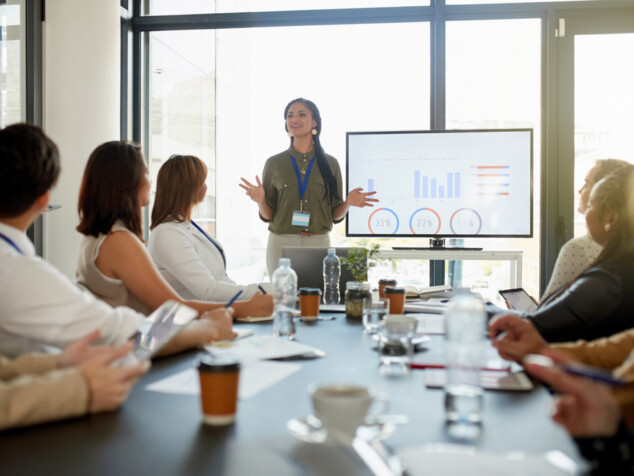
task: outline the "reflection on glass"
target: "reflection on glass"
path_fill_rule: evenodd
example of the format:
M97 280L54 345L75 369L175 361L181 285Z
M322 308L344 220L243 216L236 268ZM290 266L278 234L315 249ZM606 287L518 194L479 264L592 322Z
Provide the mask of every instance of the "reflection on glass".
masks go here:
M575 88L575 210L578 209L579 195L576 191L582 186L586 175L597 159L608 158L618 158L634 163L634 118L632 114L634 107L634 56L628 53L634 50L634 34L608 34L604 35L579 35L575 37L574 80ZM575 236L586 235L586 230L584 216L575 213Z
M173 0L149 0L150 15L162 15L208 13L252 12L275 11L307 10L328 9L361 8L415 6L426 6L430 5L430 0L190 0L178 2Z
M162 162L174 153L191 153L204 159L209 168L207 201L195 211L196 221L214 223L216 215L218 226L207 229L223 243L228 259L228 273L239 282L255 282L264 278L267 225L259 220L256 207L238 186L241 176L252 180L261 173L266 159L290 146L284 126L283 109L292 98L305 97L314 100L320 109L323 121L322 143L327 153L337 158L345 177L346 131L429 129L429 26L425 23L392 24L268 28L207 31L159 32L151 34L151 173L154 177ZM343 241L345 226L339 223L331 235L333 245Z
M24 59L21 51L24 45L21 41L24 28L21 21L24 0L10 4L0 3L0 129L10 124L22 121L24 117L24 101L23 97L24 91L23 87L25 82L24 73Z
M540 46L541 24L539 19L514 20L459 21L447 23L446 60L447 76L446 99L446 129L467 129L534 128L533 169L533 239L465 239L464 246L477 246L486 249L523 250L523 286L532 296L539 296L539 273L540 147L541 138L540 123L540 97L541 63ZM472 286L486 298L498 300L497 290L508 287L508 265L500 263L465 261L462 270L456 271L463 284Z

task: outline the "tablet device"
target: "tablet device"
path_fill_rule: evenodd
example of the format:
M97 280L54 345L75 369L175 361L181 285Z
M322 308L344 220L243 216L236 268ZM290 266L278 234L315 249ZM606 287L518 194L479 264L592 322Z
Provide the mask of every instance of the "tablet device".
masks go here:
M538 307L538 303L522 288L517 288L513 289L501 290L498 293L508 302L512 309L524 312L534 312Z
M197 311L175 301L169 300L164 303L148 317L143 327L139 331L135 339L135 347L124 357L119 362L120 365L127 366L135 365L140 362L149 359L153 356L175 335L188 323L198 316Z

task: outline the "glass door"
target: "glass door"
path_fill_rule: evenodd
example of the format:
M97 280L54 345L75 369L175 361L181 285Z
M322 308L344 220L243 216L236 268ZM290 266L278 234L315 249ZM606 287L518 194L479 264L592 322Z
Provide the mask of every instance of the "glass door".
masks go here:
M615 14L599 14L594 13L566 14L558 22L559 72L559 190L560 238L559 246L572 237L586 235L585 218L577 211L579 206L579 190L583 185L587 173L598 159L609 158L618 158L634 163L634 96L634 9L628 8Z

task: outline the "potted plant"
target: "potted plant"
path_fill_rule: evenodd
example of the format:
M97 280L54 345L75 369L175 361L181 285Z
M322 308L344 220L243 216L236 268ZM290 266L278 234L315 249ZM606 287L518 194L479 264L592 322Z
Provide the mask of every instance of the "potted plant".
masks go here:
M368 268L373 266L375 257L378 251L380 245L376 244L368 248L351 248L348 253L348 257L340 257L341 264L350 271L354 280L346 283L345 301L346 309L346 316L350 318L361 318L363 313L364 302L371 299L370 287L367 278Z

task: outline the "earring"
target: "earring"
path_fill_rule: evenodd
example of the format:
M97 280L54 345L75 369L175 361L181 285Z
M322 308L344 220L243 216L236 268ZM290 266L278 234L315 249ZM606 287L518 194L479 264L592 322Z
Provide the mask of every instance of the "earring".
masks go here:
M312 130L312 135L317 135L317 131L314 127Z
M604 226L604 230L607 232L609 232L611 228L611 227L610 223L606 223Z
M292 138L293 136L292 132L288 131L287 133L289 138Z

